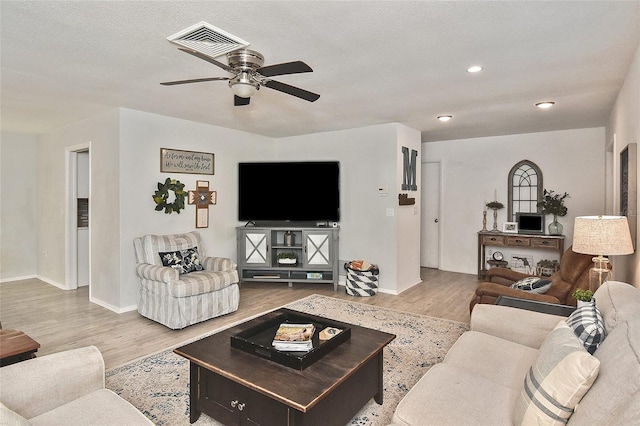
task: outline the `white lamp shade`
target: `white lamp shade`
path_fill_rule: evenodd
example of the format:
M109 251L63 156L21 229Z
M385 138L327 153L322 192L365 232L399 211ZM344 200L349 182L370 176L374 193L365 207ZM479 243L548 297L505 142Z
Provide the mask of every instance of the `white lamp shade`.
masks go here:
M573 252L594 255L625 255L633 253L633 245L631 239L627 218L623 216L583 216L575 218L574 227L574 236L572 248Z

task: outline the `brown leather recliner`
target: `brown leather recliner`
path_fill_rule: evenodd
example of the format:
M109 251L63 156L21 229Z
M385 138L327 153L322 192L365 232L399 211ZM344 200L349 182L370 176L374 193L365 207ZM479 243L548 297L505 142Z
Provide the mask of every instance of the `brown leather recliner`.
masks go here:
M549 277L553 284L545 294L538 294L511 288L510 284L530 276L513 270L497 267L487 271L488 282L479 283L475 293L470 303L470 312L477 303L493 304L499 296L507 296L544 302L576 306L576 301L571 294L577 289L589 289L589 271L593 264L592 260L593 256L576 253L570 247L563 255L559 271Z

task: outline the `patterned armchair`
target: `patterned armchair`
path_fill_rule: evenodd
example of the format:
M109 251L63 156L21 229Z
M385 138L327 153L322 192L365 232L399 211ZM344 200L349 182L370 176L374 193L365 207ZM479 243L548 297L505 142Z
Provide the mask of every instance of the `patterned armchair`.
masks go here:
M193 324L232 312L237 310L239 303L239 279L235 264L229 258L206 257L197 231L187 233L161 236L157 235L147 235L134 239L134 245L137 265L136 272L141 282L138 300L138 311L141 315L158 322L172 329L180 329Z

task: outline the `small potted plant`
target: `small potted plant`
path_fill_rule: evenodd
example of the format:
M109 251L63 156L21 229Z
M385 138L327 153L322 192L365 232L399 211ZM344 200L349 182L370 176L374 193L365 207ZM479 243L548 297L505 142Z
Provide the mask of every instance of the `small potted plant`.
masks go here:
M297 257L295 253L291 252L282 252L284 253L279 253L277 257L278 259L278 263L280 264L291 265L295 265L297 262Z
M582 306L586 304L592 304L593 302L593 296L594 292L591 290L576 289L573 294L573 296L578 302L578 307Z

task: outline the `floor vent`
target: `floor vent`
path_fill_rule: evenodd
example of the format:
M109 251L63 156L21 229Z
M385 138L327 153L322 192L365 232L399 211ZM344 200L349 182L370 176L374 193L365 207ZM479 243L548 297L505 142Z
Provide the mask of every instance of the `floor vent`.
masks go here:
M249 43L203 21L166 38L171 42L214 58L235 50L249 46Z

